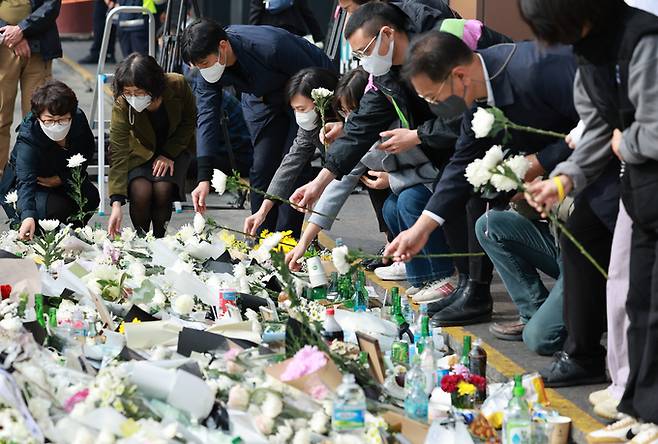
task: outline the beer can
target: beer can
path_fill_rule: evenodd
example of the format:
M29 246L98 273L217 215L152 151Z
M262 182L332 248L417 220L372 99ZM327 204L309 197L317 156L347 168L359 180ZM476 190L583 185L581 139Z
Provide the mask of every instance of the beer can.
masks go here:
M391 360L394 365L402 365L407 366L409 362L409 343L405 341L396 341L392 343L391 350Z

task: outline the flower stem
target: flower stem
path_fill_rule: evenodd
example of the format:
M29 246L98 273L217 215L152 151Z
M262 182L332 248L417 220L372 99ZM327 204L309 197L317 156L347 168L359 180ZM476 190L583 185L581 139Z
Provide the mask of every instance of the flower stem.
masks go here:
M266 192L251 186L240 181L237 186L251 191L261 195L267 199L280 202L305 211L314 214L331 219L336 221L340 220L339 218L330 216L326 214L312 210L294 203L287 199L282 198L278 196L272 195Z
M567 137L567 134L546 130L539 129L527 126L519 125L512 122L508 120L506 124L507 128L515 129L521 131L559 138L563 139Z

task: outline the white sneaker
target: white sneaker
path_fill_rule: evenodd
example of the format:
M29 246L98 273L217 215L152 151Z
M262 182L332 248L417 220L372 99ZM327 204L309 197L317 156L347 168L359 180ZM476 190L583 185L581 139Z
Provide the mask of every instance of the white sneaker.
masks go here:
M449 277L426 284L423 289L412 297L414 303L419 304L428 304L443 299L452 293L456 287L456 283L453 277Z
M596 415L609 420L614 420L619 417L619 413L617 410L620 401L619 401L611 397L610 398L599 403L594 406L593 410Z
M590 404L593 406L595 406L613 398L607 388L602 390L596 391L590 394L588 399Z
M411 286L413 287L409 287L405 292L405 294L407 297L411 297L422 291L423 288L421 287Z
M406 280L406 270L404 262L395 262L389 266L380 267L374 270L375 275L379 278L385 281L399 281Z
M658 427L654 424L645 424L643 428L630 442L632 444L650 444L654 442L654 441L658 439Z
M620 443L627 442L627 435L633 427L639 424L637 420L629 416L624 415L620 420L603 428L590 433L587 436L587 440L590 444L595 443Z

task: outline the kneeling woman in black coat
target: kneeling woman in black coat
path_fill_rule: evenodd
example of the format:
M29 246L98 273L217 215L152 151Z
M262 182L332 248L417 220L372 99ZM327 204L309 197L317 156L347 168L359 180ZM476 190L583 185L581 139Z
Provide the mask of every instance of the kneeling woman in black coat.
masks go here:
M0 197L6 213L14 222L20 222L19 237L25 239L32 238L39 219L56 219L63 223L69 222L72 215L78 211L77 205L71 197L71 170L68 166L68 159L79 153L89 161L95 148L94 138L86 117L78 107L78 101L73 91L61 81L49 80L35 91L31 100L31 111L19 126L17 139L8 165L5 169L0 184ZM82 163L83 177L82 195L86 197L87 202L84 210L89 212L84 222L86 223L100 203L98 191L86 174L85 170L87 162ZM15 206L6 202L5 195L17 189L18 199Z

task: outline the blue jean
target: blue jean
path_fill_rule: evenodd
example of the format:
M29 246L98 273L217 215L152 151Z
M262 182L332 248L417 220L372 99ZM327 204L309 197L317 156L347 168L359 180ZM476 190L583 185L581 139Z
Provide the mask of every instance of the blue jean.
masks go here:
M521 320L526 323L523 335L523 340L529 348L539 354L550 355L560 350L566 337L563 315L563 282L558 248L546 222L534 222L513 211L490 211L477 221L476 232L480 244L491 259L519 313ZM543 283L538 270L556 279L553 289L549 292Z
M384 219L392 235L396 236L401 232L411 227L419 218L432 194L428 188L423 185L416 185L402 191L399 195L391 194L384 203L383 210ZM424 284L451 276L454 268L452 260L448 258L415 258L405 264L408 282L417 287ZM444 254L450 252L442 229L437 229L431 235L425 247L421 250L420 254Z

